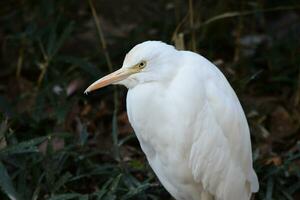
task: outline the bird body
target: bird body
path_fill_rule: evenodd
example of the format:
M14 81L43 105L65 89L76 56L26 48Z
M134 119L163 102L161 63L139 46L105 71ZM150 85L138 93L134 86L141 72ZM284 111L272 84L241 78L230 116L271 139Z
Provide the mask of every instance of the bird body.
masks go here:
M140 44L133 48L126 56L121 70L139 69L124 78L124 71L116 76L123 76L121 80L117 80L112 83L122 84L128 87L127 102L127 109L129 120L135 132L150 165L160 181L170 194L177 200L249 200L252 193L258 191L258 181L252 166L252 154L249 130L246 118L237 96L224 76L210 61L195 53L187 51L178 51L172 46L156 41L149 41ZM91 87L99 86L99 80ZM101 84L107 79L100 79Z

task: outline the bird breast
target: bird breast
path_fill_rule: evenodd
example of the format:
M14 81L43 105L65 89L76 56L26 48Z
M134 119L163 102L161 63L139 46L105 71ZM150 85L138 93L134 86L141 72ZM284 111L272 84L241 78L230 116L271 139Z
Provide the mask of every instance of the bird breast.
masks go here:
M142 149L146 155L150 165L162 183L171 194L178 199L195 199L189 195L196 194L200 194L201 189L201 185L194 182L193 176L188 164L189 157L191 149L194 130L193 130L196 114L200 108L196 107L202 105L201 95L193 95L194 91L190 89L200 80L191 78L188 82L181 80L181 76L185 76L185 73L179 73L175 80L166 86L159 83L152 82L139 85L129 90L127 96L127 109L129 120L136 134ZM188 102L188 100L200 103L192 106ZM201 86L199 86L197 92L201 94ZM178 83L185 83L183 85Z

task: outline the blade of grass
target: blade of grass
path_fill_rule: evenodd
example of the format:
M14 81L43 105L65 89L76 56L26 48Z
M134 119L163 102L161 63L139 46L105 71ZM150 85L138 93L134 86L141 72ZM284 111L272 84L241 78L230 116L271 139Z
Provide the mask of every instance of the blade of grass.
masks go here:
M288 193L288 192L284 190L280 190L281 193L285 196L287 200L294 200L293 196Z
M266 13L267 12L273 12L278 11L291 10L300 9L300 6L279 6L277 7L264 9L260 9L244 11L238 12L240 11L235 11L223 13L219 15L213 16L215 17L210 18L199 25L195 27L197 29L203 26L205 26L217 21L228 18L238 17L241 16L252 15L257 13L260 12Z
M56 44L55 45L55 46L51 53L51 57L55 56L56 54L62 46L66 40L71 34L73 30L74 26L74 22L71 22L67 24L59 38Z
M138 194L143 192L147 189L151 187L151 184L147 183L146 183L144 184L143 184L135 188L132 188L120 199L125 200L130 199Z
M6 133L9 127L8 126L8 120L6 119L2 121L0 125L0 140L4 138L5 137L5 133Z
M37 200L39 196L41 188L40 186L37 186L33 193L32 198L32 200Z
M14 200L20 200L22 199L18 193L17 192L8 173L6 168L0 160L0 186L3 191L9 198L9 199Z
M31 140L19 143L8 147L4 149L0 150L0 157L7 156L15 154L27 153L32 152L37 152L39 151L37 147L35 146L45 141L48 137L49 136L44 136L42 137L36 138Z
M273 192L274 182L273 177L269 177L267 184L266 199L267 200L272 200L273 198L272 199Z
M112 71L113 70L111 61L109 53L107 50L107 46L105 38L101 27L100 20L98 17L95 7L92 1L93 0L89 0L89 5L91 9L94 21L97 31L98 36L100 40L100 45L102 48L104 52L105 58L106 59L109 70L110 71Z
M14 107L11 104L6 98L5 96L0 95L0 107L1 113L5 116L7 116L12 117L16 115L14 111Z
M23 64L24 52L24 47L22 46L19 51L19 55L16 68L16 77L18 80L21 76L21 72Z
M59 190L64 184L65 186L65 183L69 181L72 176L72 174L68 172L66 173L60 177L58 181L56 182L54 187L52 191L55 192Z
M93 0L89 0L89 5L91 9L95 25L97 30L98 36L100 40L100 46L102 46L107 64L110 72L114 71L113 70L111 61L109 53L107 50L106 40L105 39L101 26L100 21L97 14L95 7L92 1ZM116 87L114 85L114 107L112 123L112 127L113 149L116 161L117 160L118 161L122 160L120 158L120 155L118 143L118 127L117 123L118 103L118 92Z
M191 32L191 48L195 53L196 51L196 36L194 26L194 15L193 0L189 0L189 21Z
M110 189L113 193L114 192L118 189L118 186L122 177L122 174L120 174L116 177L115 177L110 187Z
M81 195L81 197L80 195L78 199L81 200L88 200L89 199L89 195Z
M127 136L120 140L118 144L119 146L120 147L127 142L132 139L136 138L135 134L131 134Z
M70 64L74 65L84 72L88 74L95 79L99 78L99 76L103 74L101 70L96 67L86 60L85 59L69 56L59 56L57 59L57 60Z
M39 45L39 46L43 56L43 62L39 63L38 64L41 70L41 71L38 77L37 84L37 85L39 89L46 73L49 63L50 62L49 59L48 55L47 55L43 44L41 40L38 41Z
M49 33L47 42L46 47L46 51L50 61L52 59L50 58L54 55L53 51L54 53L55 44L57 40L57 29L59 20L59 16L58 19L53 23L51 23L50 28L51 26L50 31L50 33Z
M65 194L61 194L53 196L48 200L67 200L77 198L81 196L81 194L75 193L67 193Z

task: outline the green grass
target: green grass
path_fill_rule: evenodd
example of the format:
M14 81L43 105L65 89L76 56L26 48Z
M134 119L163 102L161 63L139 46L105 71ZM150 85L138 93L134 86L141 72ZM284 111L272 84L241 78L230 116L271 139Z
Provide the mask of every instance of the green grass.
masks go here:
M43 199L59 200L72 199L171 199L149 167L125 115L125 89L109 87L85 97L83 90L93 81L121 65L125 53L136 44L146 40L160 40L196 51L218 64L236 90L248 117L252 136L254 156L254 165L260 179L260 191L255 195L255 199L298 199L300 195L300 160L299 129L300 63L299 50L300 18L299 14L300 4L296 1L243 1L239 2L231 0L215 1L159 1L155 3L146 1L113 1L109 3L105 1L55 1L47 0L39 1L29 0L27 1L4 1L0 3L0 38L1 44L0 77L0 199L36 200ZM98 15L93 14L90 8L94 8Z

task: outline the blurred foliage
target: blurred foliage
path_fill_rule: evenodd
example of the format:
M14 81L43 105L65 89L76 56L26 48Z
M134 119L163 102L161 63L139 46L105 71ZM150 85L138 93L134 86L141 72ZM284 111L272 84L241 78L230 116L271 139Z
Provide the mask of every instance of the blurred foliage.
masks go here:
M213 61L225 73L240 97L249 120L252 136L255 166L260 182L260 190L254 199L300 199L300 145L299 141L300 113L300 38L300 4L298 0L274 1L269 0L241 1L228 0L216 1L199 1L163 0L154 2L133 0L97 1L89 1L45 0L8 0L0 2L0 39L1 43L0 76L0 109L1 113L0 128L0 199L48 199L55 200L78 199L172 199L160 184L148 165L128 122L125 109L125 89L119 87L117 94L114 87L109 87L86 97L82 91L93 81L109 71L108 63L110 59L114 67L120 66L126 52L136 44L146 40L160 40L174 44L178 47L196 51ZM92 14L91 8L95 8L100 24ZM104 45L97 24L103 33Z

